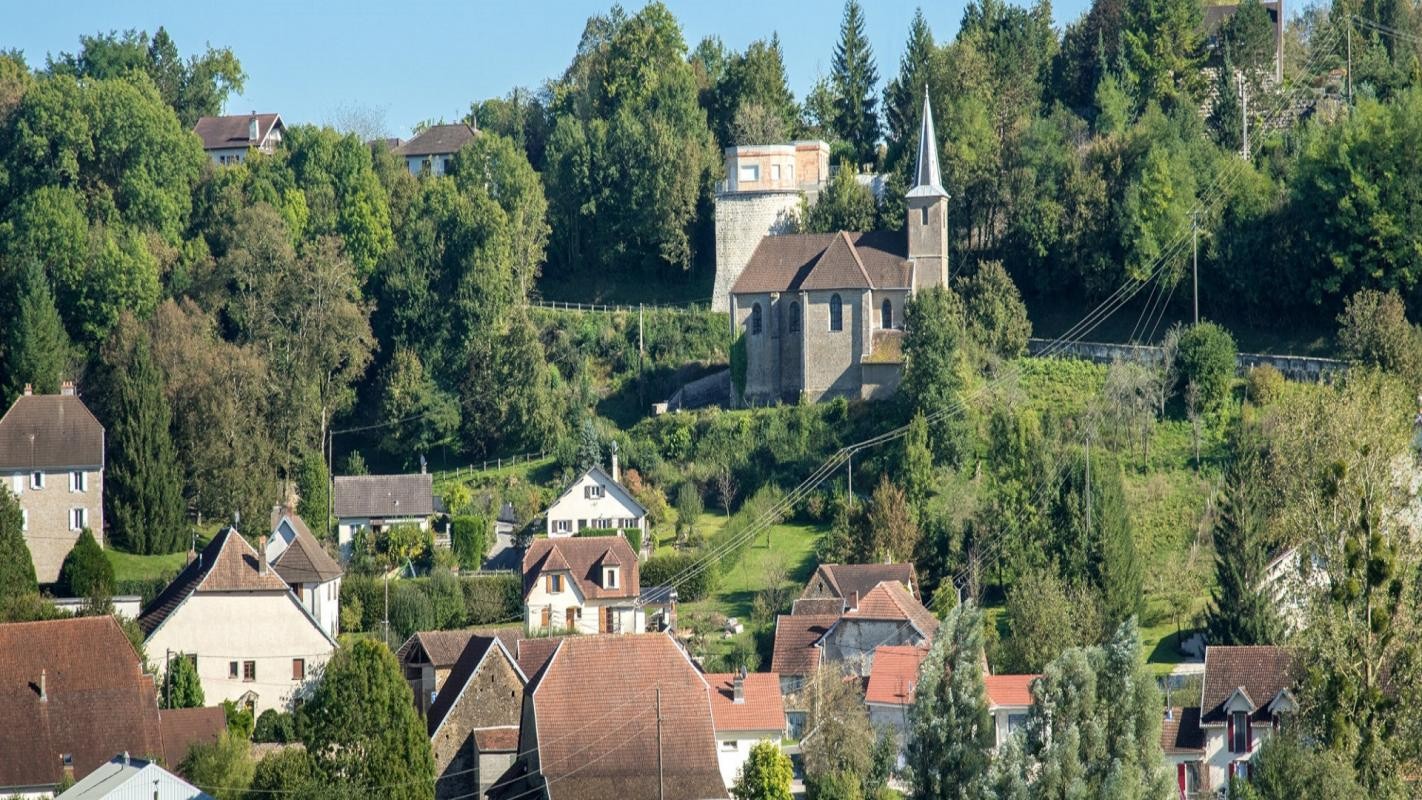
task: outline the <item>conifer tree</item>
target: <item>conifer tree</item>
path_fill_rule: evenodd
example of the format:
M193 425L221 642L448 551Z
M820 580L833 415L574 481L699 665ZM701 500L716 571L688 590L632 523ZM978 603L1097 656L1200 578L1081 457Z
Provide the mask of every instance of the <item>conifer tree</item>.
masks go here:
M330 530L329 509L330 491L330 479L325 460L319 451L308 451L302 458L297 469L296 483L299 497L297 511L310 530L318 536L325 536Z
M1262 500L1256 463L1253 454L1246 452L1231 468L1213 534L1216 557L1217 586L1212 590L1212 603L1206 623L1210 643L1220 645L1259 645L1276 643L1280 632L1280 622L1272 598L1259 589L1267 568L1269 555L1264 540Z
M961 409L958 405L964 381L959 371L965 342L962 301L946 287L932 287L916 294L906 307L906 332L903 344L905 363L902 384L905 396L915 410L928 417L933 450L938 462L956 463L964 440Z
M171 434L171 411L163 390L163 378L152 357L146 333L138 332L126 359L110 350L110 395L107 403L109 456L105 490L106 515L114 541L130 552L146 554L178 552L187 544L183 514L182 479Z
M857 0L847 0L840 28L840 39L833 53L831 75L835 107L833 128L837 137L850 145L859 164L873 161L880 127L876 106L875 88L878 78L871 47L865 31L863 11Z
M1136 551L1129 517L1126 509L1119 465L1101 453L1102 447L1092 450L1089 469L1085 452L1074 453L1067 465L1060 492L1051 511L1050 529L1056 532L1055 556L1067 582L1085 581L1099 592L1107 631L1111 630L1140 611L1142 592L1142 568Z
M23 516L17 499L7 487L0 487L0 599L13 598L23 594L37 592L38 588L32 559L23 534Z
M989 767L990 753L995 741L995 733L988 707L984 678L983 616L980 610L970 601L951 609L936 635L931 649L923 661L910 710L907 761L913 777L913 797L922 800L963 800L979 796Z
M31 384L34 392L40 394L53 394L58 392L67 367L70 350L70 342L55 304L54 296L43 272L37 264L31 262L20 268L13 288L17 291L16 315L10 322L5 344L3 367L0 371L5 408L23 391L24 384Z
M936 48L932 33L921 9L917 9L912 20L903 55L901 56L898 74L884 89L884 111L889 165L895 165L907 153L912 151L912 140L917 135L924 91L931 80Z
M187 654L175 653L170 658L167 670L160 688L160 701L163 708L174 709L202 707L205 703L204 693L194 663Z
M98 544L91 530L85 526L80 536L62 564L59 582L64 591L71 597L90 598L106 605L113 592L114 578L113 567Z
M932 493L934 480L933 459L927 420L921 411L917 411L910 421L904 441L904 450L902 460L902 470L904 490L909 506L920 519L921 524L926 504Z
M1209 117L1209 125L1215 140L1221 148L1230 151L1239 151L1242 146L1242 111L1236 74L1228 42L1222 48L1223 55L1216 82L1216 100Z

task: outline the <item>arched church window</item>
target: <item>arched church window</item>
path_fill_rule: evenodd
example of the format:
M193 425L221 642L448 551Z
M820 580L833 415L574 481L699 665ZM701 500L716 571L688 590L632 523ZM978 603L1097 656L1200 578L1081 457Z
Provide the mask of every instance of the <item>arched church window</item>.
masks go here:
M881 328L887 330L893 328L893 313L891 300L887 298L883 300L881 307Z
M843 317L842 300L838 293L831 295L829 302L829 329L832 331L839 331L843 330Z
M755 303L752 308L751 315L751 333L758 336L762 331L762 309L760 303Z
M801 324L800 315L800 308L797 302L792 302L789 309L789 321L788 323L790 332L799 332Z

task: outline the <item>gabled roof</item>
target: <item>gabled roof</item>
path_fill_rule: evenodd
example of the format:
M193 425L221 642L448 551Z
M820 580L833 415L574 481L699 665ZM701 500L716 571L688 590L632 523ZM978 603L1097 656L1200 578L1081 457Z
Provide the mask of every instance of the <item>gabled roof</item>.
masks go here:
M477 130L464 123L431 125L409 140L393 149L396 154L404 157L454 154L477 135Z
M679 646L666 634L574 636L563 638L548 665L528 686L526 696L533 709L539 769L549 800L623 800L658 797L668 800L702 800L728 797L719 770L708 685ZM590 757L586 734L594 725L610 742L596 749L599 757ZM661 752L661 771L654 754Z
M910 594L903 584L895 580L881 582L860 598L857 606L843 615L842 620L898 621L909 624L926 639L931 639L936 631L939 623L936 617Z
M148 637L189 597L196 592L278 592L290 594L289 585L272 569L262 569L264 559L232 526L221 530L204 549L148 606L138 620L140 627Z
M13 470L102 469L104 465L104 428L78 397L72 394L52 395L21 395L0 420L0 469Z
M808 582L801 596L805 598L827 596L846 598L852 595L863 596L880 583L886 581L897 581L913 589L915 585L912 563L870 564L820 564Z
M991 707L1025 707L1034 704L1030 684L1041 676L1037 674L1005 674L1001 675L986 675L984 679L987 696Z
M1205 746L1205 737L1200 725L1200 709L1196 707L1172 707L1162 722L1161 743L1163 751L1167 754L1203 754Z
M877 231L864 233L842 232L831 234L791 234L763 237L730 291L735 294L841 289L909 289L910 265L906 255L906 238L902 232Z
M106 615L36 622L0 624L0 750L0 794L9 795L9 788L46 786L58 783L63 775L61 755L71 755L75 778L82 778L120 752L143 757L164 757L154 681L142 672L139 657L114 618Z
M490 657L505 659L517 675L521 686L529 680L519 667L516 660L498 637L489 635L474 635L470 640L453 666L449 675L437 693L427 715L428 734L433 737L438 731L449 713L461 699L467 685L479 672Z
M771 666L771 671L788 676L803 676L813 674L820 664L821 650L815 645L841 617L837 614L827 615L777 615Z
M880 646L875 649L870 676L866 687L865 698L866 703L903 706L911 706L921 664L928 652L928 648L916 646Z
M703 676L708 685L714 727L717 733L736 731L784 731L787 726L778 673L747 673L743 678L743 702L736 703L734 697L735 673L708 673Z
M523 635L523 627L519 625L497 627L478 627L450 630L424 631L413 633L396 651L396 658L403 664L429 664L438 669L453 667L474 637L497 637L511 652L515 651Z
M537 677L550 661L554 653L565 636L545 637L521 639L517 644L516 657L521 670L531 680Z
M296 513L288 513L282 518L291 520L295 536L271 564L273 568L283 580L292 585L313 583L320 584L339 578L344 574L339 565L314 538Z
M528 596L542 574L557 571L568 571L583 597L589 599L637 598L640 594L638 559L626 539L620 535L535 539L525 554L523 562L524 598ZM603 588L602 583L602 566L608 553L621 562L621 575L616 588Z
M193 129L202 141L205 150L258 147L265 142L273 128L285 128L278 113L260 113L238 115L203 117L198 120ZM250 123L254 116L258 124L258 135L255 140L250 138Z
M146 796L150 790L153 796L176 797L180 795L187 800L214 800L211 796L153 762L125 755L118 755L99 767L60 795L65 800L116 800Z
M222 706L207 706L192 708L159 710L159 725L167 763L177 765L183 760L194 745L215 743L226 728L226 715Z
M1205 657L1205 670L1200 708L1202 725L1222 724L1226 721L1225 706L1235 694L1242 691L1254 708L1252 715L1254 719L1267 719L1270 713L1267 705L1281 692L1295 685L1297 665L1293 653L1286 648L1274 646L1207 646Z
M818 597L816 598L796 598L792 604L792 615L832 615L837 617L845 611L845 602L843 598L837 597Z
M435 513L432 478L428 473L395 475L339 476L334 479L334 513L337 518L389 518L424 517Z
M479 754L498 753L517 753L520 732L520 726L494 726L476 729L472 731Z
M549 507L555 506L570 495L577 486L582 482L584 478L591 477L599 484L614 491L619 495L620 499L638 511L638 516L645 516L647 512L644 506L635 499L629 491L598 465L593 465L575 478Z

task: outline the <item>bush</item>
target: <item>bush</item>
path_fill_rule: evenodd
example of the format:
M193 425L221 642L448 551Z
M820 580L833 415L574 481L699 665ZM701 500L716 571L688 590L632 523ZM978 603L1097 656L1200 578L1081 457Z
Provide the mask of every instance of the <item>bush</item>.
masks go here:
M643 536L640 528L628 528L622 530L622 533L627 540L634 553L641 554Z
M491 524L487 518L477 515L462 515L453 517L450 522L452 548L457 557L461 566L465 569L476 570L480 568L488 551L491 531Z
M438 629L449 629L461 627L466 623L467 617L463 593L457 577L447 569L435 569L422 587L417 584L417 588L424 589L431 602L434 624Z
M115 579L112 565L99 546L91 530L85 526L73 548L63 561L59 581L62 589L72 597L95 598L108 598L112 596Z
M523 603L521 576L511 574L463 577L461 581L468 624L481 625L506 622L520 617Z
M339 627L342 632L358 632L364 630L363 619L363 603L359 596L352 595L349 599L342 602L339 614Z
M113 596L136 595L141 598L141 605L145 607L165 588L176 578L177 572L152 578L147 578L115 580L113 584Z
M395 641L402 641L418 631L433 630L436 626L435 608L430 598L414 581L392 581L389 588L390 600L389 614L391 631Z
M1339 326L1337 338L1340 349L1347 360L1380 368L1411 379L1418 375L1422 355L1419 351L1418 333L1406 319L1403 301L1395 290L1385 293L1375 290L1362 290L1347 299L1344 310L1337 319Z
M233 736L245 740L250 740L254 726L252 710L244 706L238 706L233 700L225 700L221 703L226 719L227 731Z
M1224 410L1229 400L1232 382L1236 369L1237 349L1233 337L1217 324L1202 322L1188 328L1180 337L1176 359L1177 390L1183 397L1192 382L1199 393L1201 410L1209 414L1217 414Z
M274 709L268 709L260 714L257 719L253 730L252 739L254 743L288 743L297 741L295 718L290 714L278 711Z
M708 596L713 589L717 575L715 561L691 575L684 574L686 570L694 565L700 565L701 557L698 553L663 553L648 559L640 566L640 581L642 586L658 586L671 584L674 579L681 581L676 587L680 602L694 602Z
M1250 369L1247 376L1247 396L1255 405L1262 406L1269 405L1281 397L1285 387L1286 380L1280 371L1268 364L1261 364Z

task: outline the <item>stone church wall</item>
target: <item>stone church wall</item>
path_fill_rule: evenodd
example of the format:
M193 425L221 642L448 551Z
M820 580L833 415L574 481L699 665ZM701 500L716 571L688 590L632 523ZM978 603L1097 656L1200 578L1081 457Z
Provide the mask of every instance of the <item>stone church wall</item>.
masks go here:
M713 311L728 311L730 291L763 237L791 232L798 224L802 193L796 191L732 192L719 193L715 200L715 231L716 273L711 306Z

